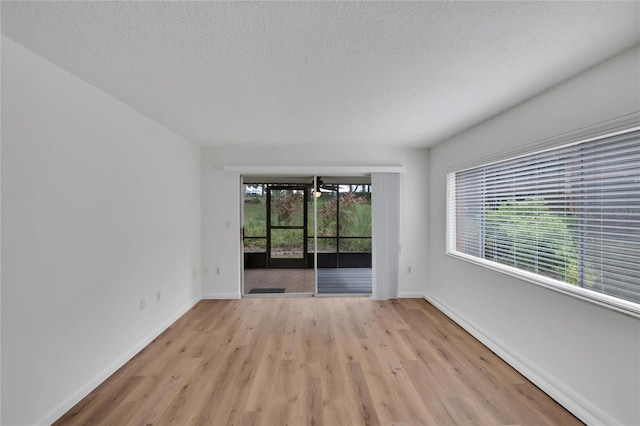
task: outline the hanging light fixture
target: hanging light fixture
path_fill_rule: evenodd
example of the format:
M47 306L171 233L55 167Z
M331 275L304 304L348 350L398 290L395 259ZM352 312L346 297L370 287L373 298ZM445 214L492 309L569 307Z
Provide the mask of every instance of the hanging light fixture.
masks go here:
M321 178L320 177L316 177L315 188L315 196L316 198L320 198L322 194L321 193L321 186L323 183Z

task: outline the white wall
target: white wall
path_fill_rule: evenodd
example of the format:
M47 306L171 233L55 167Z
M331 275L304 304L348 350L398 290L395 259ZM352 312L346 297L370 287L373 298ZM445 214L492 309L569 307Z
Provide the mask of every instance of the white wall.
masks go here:
M23 425L52 422L199 299L202 285L191 273L200 270L200 149L135 111L2 36L2 345L2 425ZM146 310L140 311L140 298L146 298ZM161 300L156 303L156 291L161 291Z
M423 294L427 272L425 257L428 247L427 227L424 213L427 209L427 171L428 151L424 149L397 149L362 147L319 146L309 147L283 147L264 148L212 148L203 150L202 175L203 231L202 259L203 267L209 270L208 276L203 276L203 298L240 297L240 202L241 196L238 173L223 172L224 165L291 166L326 166L356 166L403 165L406 170L402 178L401 244L399 290L400 296L415 296ZM218 266L221 273L217 275L213 273ZM413 272L406 271L410 265ZM231 227L225 227L227 220Z
M478 126L431 149L429 163L430 200L429 219L431 264L427 297L467 326L517 364L541 385L586 420L593 423L640 425L640 320L445 255L446 172L458 165L556 135L634 112L640 111L640 48L636 48L610 60Z

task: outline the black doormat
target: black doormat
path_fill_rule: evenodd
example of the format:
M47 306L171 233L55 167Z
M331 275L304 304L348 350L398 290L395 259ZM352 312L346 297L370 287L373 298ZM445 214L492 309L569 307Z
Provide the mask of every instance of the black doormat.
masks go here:
M285 288L254 288L249 291L249 294L256 294L275 293L283 293L285 292Z

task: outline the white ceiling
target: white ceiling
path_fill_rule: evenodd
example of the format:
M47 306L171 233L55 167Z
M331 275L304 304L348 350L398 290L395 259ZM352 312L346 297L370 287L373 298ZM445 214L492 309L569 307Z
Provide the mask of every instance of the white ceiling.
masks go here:
M3 34L187 138L204 146L278 144L341 144L395 146L429 146L466 129L635 44L640 42L640 2L185 2L1 2Z

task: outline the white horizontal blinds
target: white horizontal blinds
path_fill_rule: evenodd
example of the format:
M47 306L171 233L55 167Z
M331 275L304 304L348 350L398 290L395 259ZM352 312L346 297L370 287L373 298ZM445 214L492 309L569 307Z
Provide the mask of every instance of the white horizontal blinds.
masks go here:
M483 257L484 233L483 227L484 217L484 206L485 202L484 197L484 171L481 167L461 173L455 173L455 222L456 226L455 247L457 251L477 257Z
M455 223L455 250L476 257L496 262L640 304L640 131L636 130L622 134L536 153L455 173L454 219Z
M586 155L592 160L583 185L585 193L581 207L578 226L582 239L579 248L584 250L584 267L582 281L584 287L640 304L640 131L626 138L619 137L609 142L597 142Z

